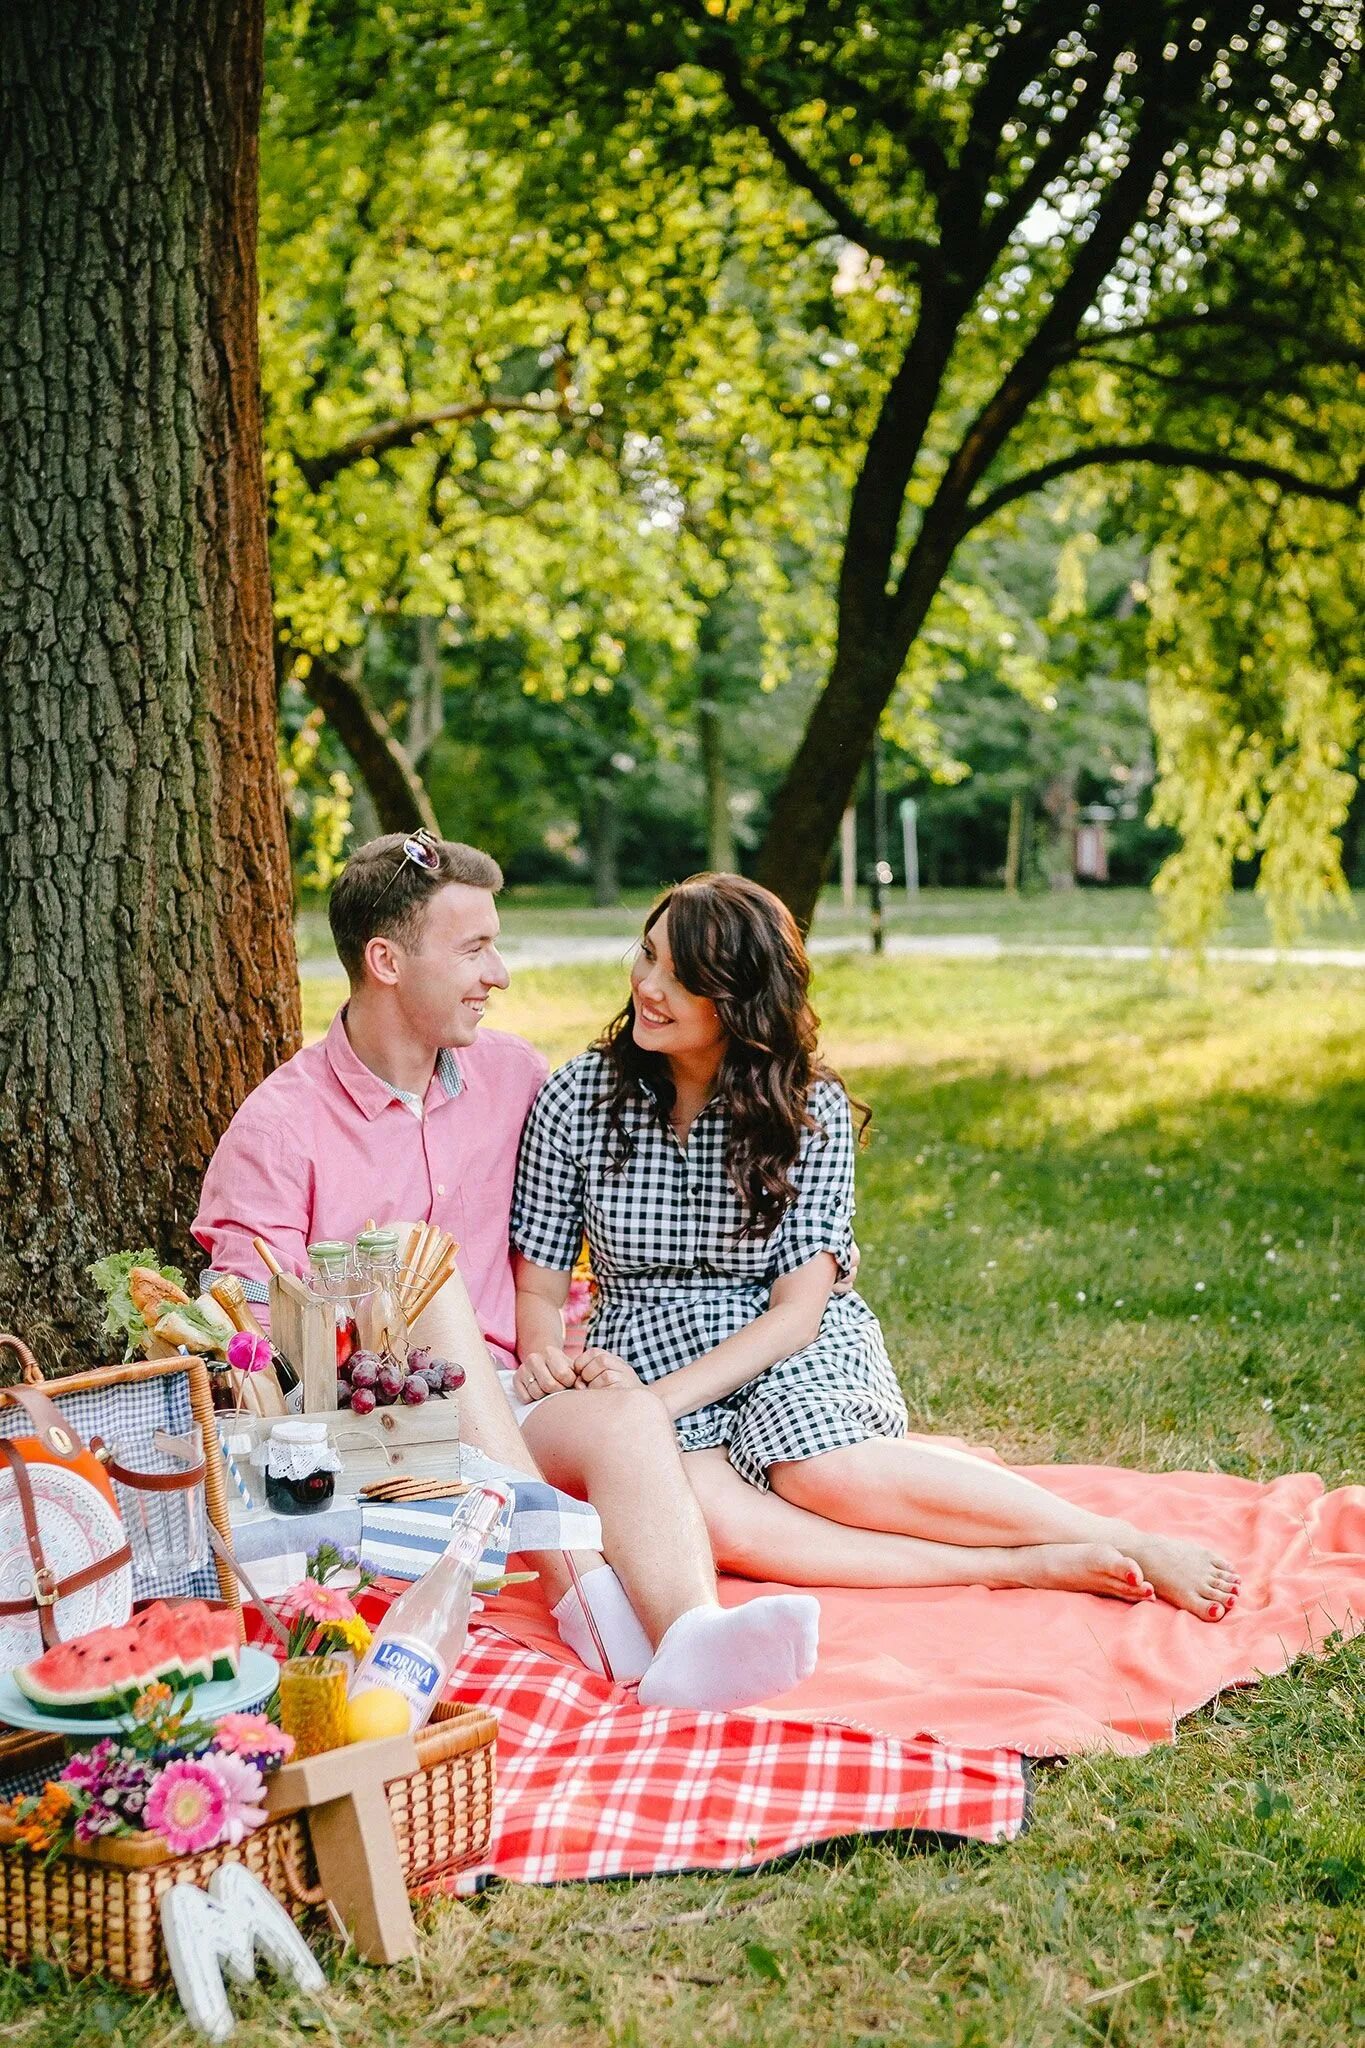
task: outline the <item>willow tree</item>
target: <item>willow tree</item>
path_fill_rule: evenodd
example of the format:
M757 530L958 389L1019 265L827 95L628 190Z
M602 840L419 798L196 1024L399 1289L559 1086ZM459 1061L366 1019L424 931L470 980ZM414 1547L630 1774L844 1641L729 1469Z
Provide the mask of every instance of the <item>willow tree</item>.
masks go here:
M185 1253L199 1180L215 1140L245 1092L298 1043L298 991L276 739L256 343L257 122L261 84L262 0L48 0L0 17L0 807L0 923L6 965L0 1005L0 1316L54 1351L91 1327L82 1267L116 1245Z

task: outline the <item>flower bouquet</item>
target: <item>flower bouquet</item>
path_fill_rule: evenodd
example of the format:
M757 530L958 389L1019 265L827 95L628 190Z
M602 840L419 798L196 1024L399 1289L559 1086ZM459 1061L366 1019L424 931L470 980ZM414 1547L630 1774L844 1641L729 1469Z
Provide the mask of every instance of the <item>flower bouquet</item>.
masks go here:
M194 1854L226 1844L235 1847L265 1822L265 1778L293 1752L293 1740L259 1713L232 1713L212 1725L196 1720L165 1683L155 1683L140 1693L120 1732L76 1753L41 1790L0 1805L0 1840L51 1856L117 1839L140 1838L141 1862Z

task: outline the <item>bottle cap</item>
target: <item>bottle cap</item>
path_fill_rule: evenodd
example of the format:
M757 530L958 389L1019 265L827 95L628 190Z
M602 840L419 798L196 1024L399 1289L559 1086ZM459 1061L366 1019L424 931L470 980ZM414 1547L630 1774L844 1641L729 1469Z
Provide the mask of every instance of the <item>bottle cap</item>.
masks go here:
M398 1233L396 1229L378 1228L360 1233L356 1241L356 1252L373 1258L396 1257L398 1250Z
M320 1421L288 1420L274 1423L271 1432L272 1439L294 1444L313 1444L326 1442L328 1425Z
M310 1262L319 1266L328 1266L338 1263L344 1263L349 1259L351 1248L347 1241L318 1241L308 1246L307 1251Z

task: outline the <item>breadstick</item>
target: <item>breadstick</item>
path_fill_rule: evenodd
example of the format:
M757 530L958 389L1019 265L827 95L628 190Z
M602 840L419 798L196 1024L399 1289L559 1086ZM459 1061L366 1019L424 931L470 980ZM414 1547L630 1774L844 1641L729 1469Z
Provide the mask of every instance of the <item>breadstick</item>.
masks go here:
M416 1322L442 1286L455 1270L458 1246L451 1240L436 1270L426 1283L409 1316L410 1325Z
M424 1278L423 1267L432 1226L427 1222L414 1227L403 1263L403 1275L400 1285L404 1313L410 1315L410 1305L420 1291Z
M261 1237L254 1237L252 1241L253 1247L272 1276L279 1276L283 1270L279 1262L271 1249Z

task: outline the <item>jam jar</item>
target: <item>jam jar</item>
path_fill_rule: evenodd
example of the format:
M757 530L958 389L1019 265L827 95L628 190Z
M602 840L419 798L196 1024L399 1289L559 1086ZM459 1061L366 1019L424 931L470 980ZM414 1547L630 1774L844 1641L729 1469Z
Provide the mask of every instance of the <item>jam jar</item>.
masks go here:
M267 1506L274 1512L291 1516L324 1510L333 1500L336 1473L341 1469L341 1458L329 1439L326 1422L292 1419L275 1423L268 1438L257 1447L252 1459L263 1471Z

